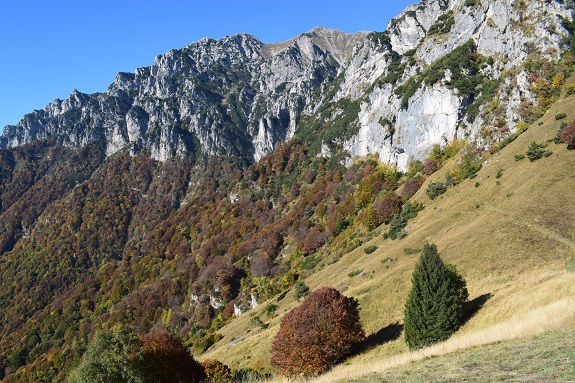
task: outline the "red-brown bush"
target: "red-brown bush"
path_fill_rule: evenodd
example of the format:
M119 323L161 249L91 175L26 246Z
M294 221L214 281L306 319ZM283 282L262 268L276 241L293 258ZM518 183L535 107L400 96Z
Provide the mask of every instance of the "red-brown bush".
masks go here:
M144 359L144 365L148 376L158 383L170 383L174 382L189 383L198 383L204 381L206 378L203 367L199 364L182 344L178 338L164 331L153 331L142 338L143 344L142 348Z
M422 184L424 180L421 178L412 178L408 180L404 183L404 184L401 191L401 195L407 198L411 198L421 187Z
M402 198L393 192L389 192L381 199L375 202L375 209L377 217L379 224L383 223L388 224L390 223L394 215L400 213L403 202Z
M564 128L561 132L561 141L567 144L567 149L575 149L575 121L573 121Z
M309 294L303 302L284 317L281 323L280 328L272 344L271 366L281 375L297 375L314 376L322 373L351 353L354 346L365 339L365 334L360 323L358 303L355 299L346 297L331 287L323 287Z

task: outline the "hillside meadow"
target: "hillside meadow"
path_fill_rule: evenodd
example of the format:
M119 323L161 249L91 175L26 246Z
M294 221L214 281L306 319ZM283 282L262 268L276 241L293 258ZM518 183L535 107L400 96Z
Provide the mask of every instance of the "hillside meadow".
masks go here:
M384 239L385 226L377 228L375 238L307 277L305 281L312 290L322 286L332 286L360 300L361 320L370 339L365 351L350 358L327 374L314 380L318 382L345 381L385 381L414 369L425 370L420 364L432 357L458 352L452 356L445 356L451 365L478 346L516 339L520 347L529 348L529 344L547 336L560 347L567 337L558 335L538 335L543 333L558 334L575 324L575 274L570 266L575 254L575 204L575 151L567 151L564 143L557 145L552 142L562 121L571 122L575 117L575 98L571 96L558 103L509 145L489 157L477 176L448 189L446 193L431 201L424 192L430 183L443 180L456 164L455 158L428 179L413 199L426 205L416 218L409 221L406 237L398 240ZM464 326L447 342L416 352L409 352L401 334L404 303L411 284L410 277L423 243L435 243L445 261L455 264L467 282L472 309ZM234 368L247 367L269 371L270 345L284 315L298 304L291 291L264 302L257 308L241 315L219 331L224 338L198 359L218 359ZM532 162L525 158L519 160L533 141L545 144L551 155ZM486 357L476 362L478 370L485 363L491 363L488 348L480 348ZM266 305L278 304L275 316L266 315ZM270 328L253 325L256 317L265 319ZM376 246L377 250L368 255L364 250L368 246ZM563 112L568 116L559 122L554 116ZM448 376L449 371L437 368L437 374Z

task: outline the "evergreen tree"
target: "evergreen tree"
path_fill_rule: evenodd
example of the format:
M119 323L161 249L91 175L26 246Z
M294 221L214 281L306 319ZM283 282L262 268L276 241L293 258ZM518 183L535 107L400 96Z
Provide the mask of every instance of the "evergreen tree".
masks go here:
M468 295L465 281L453 265L447 265L441 260L435 245L426 244L423 249L423 253L414 271L412 278L412 286L405 305L404 331L406 341L410 349L415 349L427 346L445 340L461 326L463 306L467 299Z

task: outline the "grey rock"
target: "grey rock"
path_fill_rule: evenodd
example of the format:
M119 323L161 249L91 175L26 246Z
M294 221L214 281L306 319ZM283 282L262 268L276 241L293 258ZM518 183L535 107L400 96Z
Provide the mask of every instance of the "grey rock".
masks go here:
M134 73L119 73L105 93L85 94L74 90L66 100L55 100L44 108L26 115L17 125L5 127L0 139L0 147L14 147L39 139L55 136L65 145L78 146L97 140L104 141L107 155L126 149L134 153L145 150L155 159L164 160L177 156L222 155L240 156L247 161L256 161L299 132L302 116L308 120L319 119L318 111L345 98L361 104L353 134L339 137L332 143L346 148L352 156L378 153L382 161L396 164L403 170L411 160L424 158L435 144L445 145L455 138L470 138L484 146L479 133L486 121L468 121L463 117L471 99L449 86L450 72L432 86L423 83L412 95L406 109L393 90L469 40L476 42L477 53L493 58L493 64L482 71L490 79L499 79L504 71L513 70L518 76L501 82L500 95L508 95L499 107L512 132L519 116L521 102L534 100L526 74L521 68L526 59L534 53L551 60L559 58L562 49L561 41L568 34L561 24L561 17L571 17L567 3L555 1L480 0L467 7L464 0L425 0L409 7L389 23L387 32L374 35L364 31L351 35L321 26L283 43L264 44L252 36L244 34L226 37L218 41L207 38L157 57L152 66L136 69ZM383 81L397 63L406 65L391 83ZM320 122L328 124L340 118L342 110L335 108L333 113ZM320 147L322 155L330 155L329 145L324 142ZM439 26L445 26L440 32L431 32Z

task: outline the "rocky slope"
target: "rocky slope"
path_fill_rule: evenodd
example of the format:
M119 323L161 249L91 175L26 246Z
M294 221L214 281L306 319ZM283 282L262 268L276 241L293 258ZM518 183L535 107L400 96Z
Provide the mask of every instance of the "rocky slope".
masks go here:
M529 58L557 59L561 51L561 41L569 33L562 25L562 17L571 17L568 3L559 1L425 0L409 7L391 22L384 33L359 33L352 35L320 27L284 43L266 45L249 35L228 36L219 41L205 39L157 57L153 66L137 69L135 73L120 73L105 93L87 95L74 90L67 100L55 100L44 109L27 114L16 126L6 126L0 140L0 147L13 147L42 138L57 136L67 145L80 146L95 140L105 140L107 155L129 146L132 153L147 149L153 158L163 160L176 156L201 155L236 155L249 162L257 160L310 125L310 121L332 127L332 134L313 139L327 141L328 147L344 147L352 156L378 153L382 161L396 163L404 170L411 159L422 159L434 144L444 144L456 138L472 137L487 145L501 137L480 135L481 128L495 124L492 117L466 114L467 107L475 103L474 110L479 111L495 96L502 101L498 107L508 132L523 118L520 105L533 99L523 65ZM468 54L478 54L480 68L463 67L459 74L456 68L445 67L433 73L433 80L420 78L440 59L449 55L468 41L474 42ZM454 75L476 80L472 89L461 90ZM495 81L488 94L480 85ZM345 110L352 102L355 108Z

